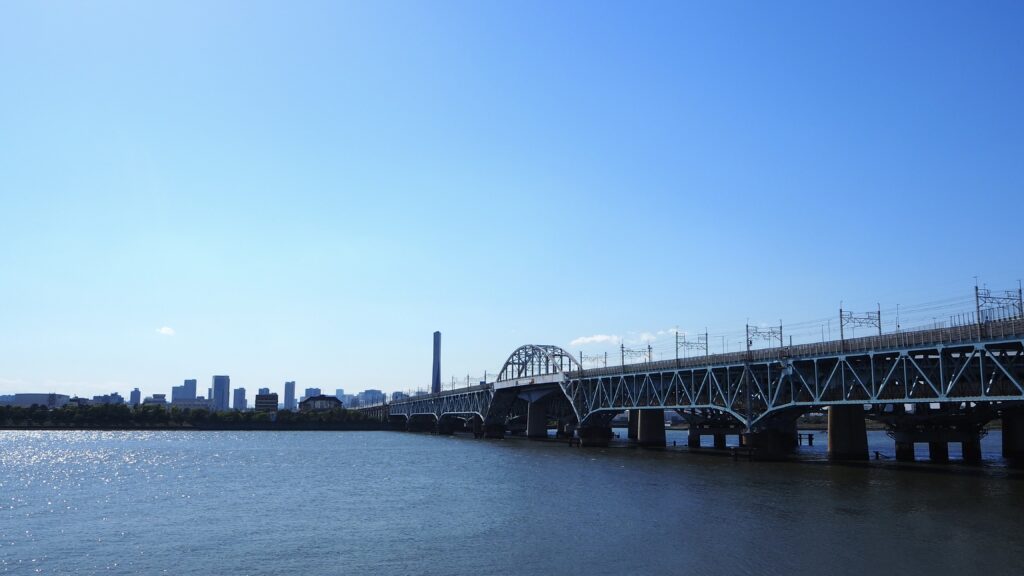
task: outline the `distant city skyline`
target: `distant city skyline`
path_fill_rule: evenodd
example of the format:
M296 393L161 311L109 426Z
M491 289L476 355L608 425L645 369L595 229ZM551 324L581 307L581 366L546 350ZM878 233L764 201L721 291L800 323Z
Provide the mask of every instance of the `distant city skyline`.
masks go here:
M211 375L231 374L232 384L254 390L296 380L303 388L398 391L431 389L433 331L445 334L439 383L472 382L499 371L508 354L524 343L554 344L595 359L650 347L655 358L672 357L677 332L729 351L742 347L745 325L783 326L796 341L826 338L840 307L862 313L881 308L885 328L920 325L972 310L974 281L995 290L1014 290L1024 268L1016 258L1024 191L1024 81L1020 31L1024 4L750 3L738 8L714 3L492 3L441 11L431 4L376 5L310 1L294 7L197 3L141 4L128 9L33 3L0 4L0 53L7 90L0 91L0 211L3 216L0 297L0 394L51 392L87 397L118 392L167 393L193 377L207 400Z

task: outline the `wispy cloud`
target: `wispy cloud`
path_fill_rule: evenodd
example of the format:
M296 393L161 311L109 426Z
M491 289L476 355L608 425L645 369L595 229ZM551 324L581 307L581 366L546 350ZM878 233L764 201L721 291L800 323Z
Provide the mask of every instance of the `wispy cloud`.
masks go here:
M570 342L570 346L574 347L592 344L618 344L622 341L622 337L615 335L597 334L595 335L578 337Z
M161 335L168 336L174 336L176 333L173 328L166 326L157 329L156 332Z

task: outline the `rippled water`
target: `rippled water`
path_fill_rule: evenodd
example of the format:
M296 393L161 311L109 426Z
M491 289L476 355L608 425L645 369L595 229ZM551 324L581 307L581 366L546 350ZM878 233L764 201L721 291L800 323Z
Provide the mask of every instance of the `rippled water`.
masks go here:
M442 574L446 575L543 574L1021 574L1024 483L1005 471L986 469L977 474L926 472L812 463L756 463L676 452L620 448L593 450L519 440L493 441L387 432L0 432L0 574Z

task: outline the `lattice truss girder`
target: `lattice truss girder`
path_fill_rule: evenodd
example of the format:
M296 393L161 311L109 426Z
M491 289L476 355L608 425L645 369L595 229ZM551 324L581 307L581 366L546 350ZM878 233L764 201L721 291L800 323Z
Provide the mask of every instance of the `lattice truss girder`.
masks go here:
M795 358L739 364L607 375L588 378L569 378L562 387L583 421L597 413L649 407L686 410L709 408L727 413L750 425L779 411L796 407L817 407L833 404L871 404L929 402L979 402L1024 400L1024 340L1013 340L972 345L943 346L805 358Z
M462 392L457 391L447 394L422 398L413 398L390 404L390 415L410 417L418 415L432 415L439 420L444 415L467 416L478 415L482 418L486 415L494 392L488 388Z

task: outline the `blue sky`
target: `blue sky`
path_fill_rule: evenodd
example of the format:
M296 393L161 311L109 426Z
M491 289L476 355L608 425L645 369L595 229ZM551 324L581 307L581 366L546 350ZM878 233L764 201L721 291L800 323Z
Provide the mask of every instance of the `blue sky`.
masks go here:
M494 372L518 344L551 343L594 354L652 343L658 356L674 354L672 329L712 333L712 344L739 346L744 324L792 323L797 339L818 339L841 302L853 311L882 308L888 325L899 303L907 326L971 308L974 276L993 289L1015 289L1024 271L1020 245L1024 195L1024 6L1013 2L686 2L307 2L3 2L0 15L0 393L43 390L89 395L140 386L144 393L165 392L184 379L230 373L233 386L281 388L286 379L305 387L396 390L429 386L432 331L444 332L444 378Z

